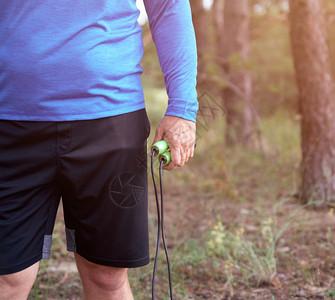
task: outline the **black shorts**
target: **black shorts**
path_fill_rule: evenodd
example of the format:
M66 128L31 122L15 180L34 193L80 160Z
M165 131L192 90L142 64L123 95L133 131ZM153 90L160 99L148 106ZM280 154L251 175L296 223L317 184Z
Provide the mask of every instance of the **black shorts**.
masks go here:
M8 274L23 270L43 258L49 258L53 228L60 199L62 197L68 250L76 252L91 262L108 266L129 268L142 266L149 263L149 250L147 208L147 140L150 130L150 125L145 109L102 119L78 121L56 122L0 121L0 274Z

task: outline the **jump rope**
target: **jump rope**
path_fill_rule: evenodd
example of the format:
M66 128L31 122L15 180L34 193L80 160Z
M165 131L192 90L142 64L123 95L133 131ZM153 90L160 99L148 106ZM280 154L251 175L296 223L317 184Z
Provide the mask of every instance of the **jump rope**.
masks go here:
M156 299L155 298L155 280L157 264L161 235L164 247L167 265L168 269L169 285L170 295L170 299L173 300L172 288L172 284L170 264L166 242L165 238L164 227L164 203L163 198L162 175L162 169L163 165L168 165L171 160L171 153L168 145L165 140L161 140L152 145L151 150L151 171L152 177L155 193L157 213L157 238L156 251L153 271L152 282L152 300ZM161 203L159 203L156 181L154 174L154 158L158 157L159 163L159 171L160 193Z

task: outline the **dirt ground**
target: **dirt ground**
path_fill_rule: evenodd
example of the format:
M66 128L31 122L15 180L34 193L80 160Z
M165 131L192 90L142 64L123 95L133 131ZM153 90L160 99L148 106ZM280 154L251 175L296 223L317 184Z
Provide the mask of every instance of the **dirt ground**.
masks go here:
M199 270L195 267L190 272L191 277L184 282L188 296L174 297L178 299L304 299L332 299L335 292L335 258L333 254L335 246L332 235L335 229L333 210L316 211L309 209L302 209L295 220L295 226L291 226L281 237L276 248L277 268L276 276L270 282L266 282L257 286L245 286L237 284L233 286L226 286L224 276L209 271ZM231 201L227 201L223 198L219 200L216 192L201 193L190 190L186 192L180 188L166 188L165 195L166 230L170 256L174 256L175 242L186 237L194 239L201 238L206 231L215 223L215 216L220 215L221 219L225 225L236 224L245 228L245 236L253 235L261 218L272 213L272 203L263 202L259 203ZM55 232L56 240L53 247L53 258L46 263L43 262L38 279L32 291L29 299L80 299L81 287L80 281L71 255L64 250L65 244L65 239L62 226L62 213L60 209L57 219ZM291 195L279 195L286 200L277 214L278 225L284 221L288 213L300 207L296 198ZM148 296L138 295L136 299L150 299L150 274L145 279L145 289ZM152 187L150 193L150 211L154 212L155 208ZM169 299L159 295L157 299Z
M276 254L277 260L277 273L274 279L257 287L236 286L232 288L224 285L224 281L213 284L212 279L200 278L192 286L192 294L198 299L331 299L335 298L333 294L335 283L335 262L334 249L335 245L332 236L335 228L333 210L323 210L301 209L294 220L294 224L283 234L278 243ZM171 195L172 201L167 204L167 211L170 216L182 215L177 226L184 229L179 234L187 233L193 237L199 237L205 232L212 221L214 215L219 214L225 225L238 224L245 228L245 235L253 235L259 219L272 213L272 203L263 202L260 207L251 202L245 202L241 203L224 201L218 203L215 194L201 195L201 201L199 195L190 195L181 199L179 205L175 203L177 195ZM300 208L301 206L294 195L279 195L286 200L277 215L278 226L286 221L288 213Z

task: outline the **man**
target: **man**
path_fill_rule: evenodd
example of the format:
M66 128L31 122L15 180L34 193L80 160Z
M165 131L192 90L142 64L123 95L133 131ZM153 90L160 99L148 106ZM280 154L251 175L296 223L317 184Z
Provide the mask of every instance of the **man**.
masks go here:
M40 259L49 257L53 227L60 196L63 202L68 250L73 251L83 284L83 299L133 299L127 276L127 268L143 266L149 262L147 216L147 189L146 142L150 129L146 113L140 76L142 72L140 61L143 54L142 31L137 22L139 13L134 0L68 0L52 1L12 0L1 2L0 17L0 289L0 299L26 299L36 277ZM188 0L144 0L150 25L164 76L169 100L166 114L157 129L154 141L165 139L170 144L172 161L165 169L170 170L182 166L193 156L195 135L195 119L198 106L196 95L196 47Z

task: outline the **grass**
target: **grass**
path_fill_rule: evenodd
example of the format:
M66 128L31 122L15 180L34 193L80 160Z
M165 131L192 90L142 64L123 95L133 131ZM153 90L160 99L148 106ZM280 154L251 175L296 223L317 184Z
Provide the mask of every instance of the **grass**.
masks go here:
M272 213L270 217L265 217L261 220L253 234L246 235L244 227L234 228L237 224L231 228L226 228L220 219L207 234L207 244L206 242L207 253L215 264L224 270L226 277L226 285L230 285L232 288L239 283L249 287L250 286L270 285L275 283L277 272L277 247L283 234L288 230L303 224L304 217L299 213L312 203L297 208L291 212L279 223L278 220L278 215L283 213L286 201L282 201L273 207Z
M227 280L226 284L232 287L241 280L246 286L250 286L250 281L254 281L256 286L265 283L270 283L276 274L276 265L274 236L272 228L272 219L268 218L262 222L261 232L262 240L258 240L257 243L250 240L245 236L243 227L238 228L233 232L225 229L221 221L218 222L210 232L207 244L207 253L212 257L212 261L216 261L217 258L222 258L222 264L216 263L217 266L223 267Z

